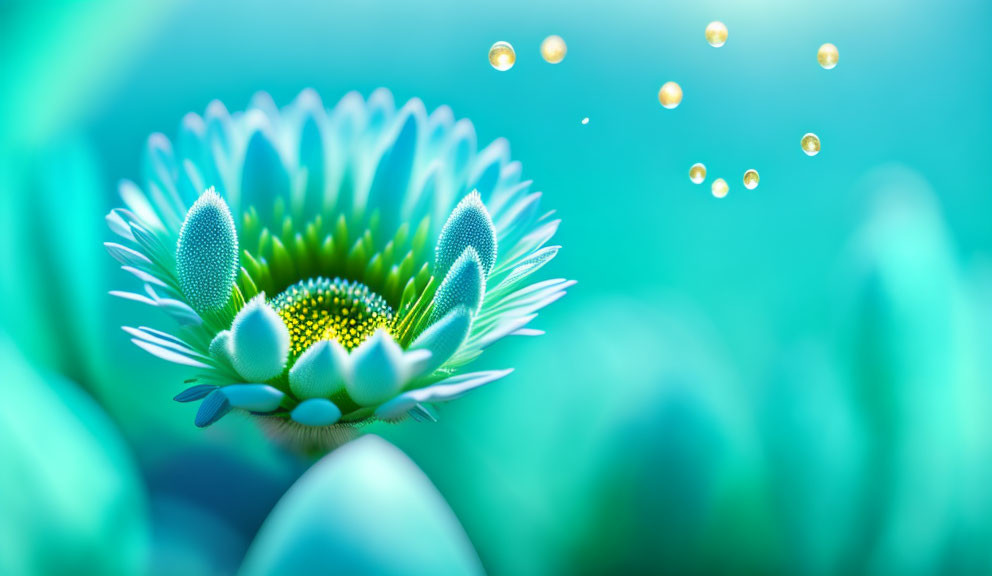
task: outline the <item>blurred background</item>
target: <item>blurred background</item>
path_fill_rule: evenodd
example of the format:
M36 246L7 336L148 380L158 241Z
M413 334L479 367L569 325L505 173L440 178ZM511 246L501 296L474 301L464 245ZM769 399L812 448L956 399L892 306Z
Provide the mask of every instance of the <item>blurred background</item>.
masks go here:
M173 403L188 372L150 357L130 343L120 324L163 326L169 321L154 310L107 296L125 277L101 245L111 237L102 217L117 204L116 182L139 175L141 150L150 132L174 134L183 115L217 99L238 111L261 89L284 106L304 88L315 88L330 106L348 91L388 87L400 103L414 96L473 120L481 143L506 136L516 159L563 221L556 241L565 247L546 273L580 282L535 323L547 336L507 341L486 352L485 366L517 368L512 376L442 408L439 424L409 422L373 430L403 450L439 489L489 574L609 573L992 574L992 328L992 193L981 172L992 152L992 70L982 29L992 23L992 4L985 1L680 2L322 2L0 2L0 357L3 397L0 408L0 573L67 573L86 565L97 573L234 574L272 506L311 464L274 446L246 419L229 418L204 431L192 426L194 406ZM517 48L516 66L499 73L487 63L488 47L501 39ZM558 66L541 60L539 44L550 33L564 37L569 53ZM669 79L680 83L685 98L675 111L658 105L658 88ZM827 41L839 47L839 66L827 72L817 65L816 48ZM730 40L715 50L702 34L712 19L726 23ZM798 144L806 131L819 135L823 151L808 158ZM693 185L687 170L698 161L709 170L706 184ZM710 196L709 183L720 176L731 185L726 199ZM749 167L761 173L759 188L745 191L741 179Z

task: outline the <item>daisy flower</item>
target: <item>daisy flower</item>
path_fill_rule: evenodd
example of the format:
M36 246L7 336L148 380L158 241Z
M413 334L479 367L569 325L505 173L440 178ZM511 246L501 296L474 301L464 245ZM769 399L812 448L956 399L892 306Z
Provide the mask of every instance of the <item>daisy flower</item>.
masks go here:
M466 371L466 366L493 343L509 335L534 336L543 332L527 327L540 309L561 297L572 282L564 279L534 281L532 275L554 258L560 247L549 244L560 222L541 208L541 197L521 175L521 163L510 160L507 141L499 139L478 151L474 126L443 106L428 114L420 100L412 99L397 110L391 93L381 88L366 100L352 92L328 110L310 89L280 110L266 94L257 94L246 111L233 113L214 100L202 116L190 113L183 119L174 144L163 134L152 134L144 152L141 184L123 180L118 189L124 206L107 214L108 225L120 239L105 246L142 287L112 294L162 309L176 321L175 328L123 327L136 345L160 358L198 369L176 401L200 403L194 423L205 428L235 409L256 415L272 432L311 446L334 446L354 436L358 426L374 421L435 420L433 406L503 377L511 370Z

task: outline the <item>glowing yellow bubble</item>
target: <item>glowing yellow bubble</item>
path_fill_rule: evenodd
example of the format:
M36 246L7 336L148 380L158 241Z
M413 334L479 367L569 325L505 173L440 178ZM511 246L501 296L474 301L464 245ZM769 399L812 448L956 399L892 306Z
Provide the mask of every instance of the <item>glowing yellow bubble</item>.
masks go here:
M706 39L709 44L714 47L720 47L724 45L728 38L728 28L721 22L717 21L713 21L706 26L705 35Z
M689 173L690 180L695 184L700 184L705 180L706 174L706 170L705 166L701 163L697 163L691 166Z
M493 68L499 71L506 71L513 67L516 57L513 47L508 42L500 41L492 45L489 51L489 61Z
M681 87L677 83L669 81L664 84L659 91L658 96L659 101L664 108L671 109L678 107L682 100L683 95Z
M839 58L839 53L837 47L831 43L824 43L819 49L817 55L817 59L821 67L827 70L833 69L837 65Z
M753 169L750 169L745 172L743 179L743 182L746 189L751 190L755 189L758 185L759 181L759 175L757 171Z
M556 64L561 62L564 58L567 52L567 47L565 42L560 36L554 35L549 35L542 43L540 48L542 56L548 63Z
M812 133L806 133L801 140L801 146L804 152L809 156L814 156L820 153L821 145L819 137Z
M589 123L589 119L590 118L586 117L582 119L581 124L586 125Z
M723 198L727 195L729 191L729 187L725 180L721 178L717 178L719 179L714 180L711 186L711 191L713 196L717 198Z

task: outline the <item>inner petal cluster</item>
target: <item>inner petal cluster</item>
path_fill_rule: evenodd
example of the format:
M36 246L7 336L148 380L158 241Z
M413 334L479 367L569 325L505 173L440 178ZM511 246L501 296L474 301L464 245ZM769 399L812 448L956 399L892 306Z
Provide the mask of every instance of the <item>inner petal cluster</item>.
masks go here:
M285 290L272 301L272 305L290 332L290 354L296 358L319 340L336 340L349 351L357 347L379 328L389 328L393 320L394 312L384 299L360 282L338 278L330 279L319 277L299 282Z

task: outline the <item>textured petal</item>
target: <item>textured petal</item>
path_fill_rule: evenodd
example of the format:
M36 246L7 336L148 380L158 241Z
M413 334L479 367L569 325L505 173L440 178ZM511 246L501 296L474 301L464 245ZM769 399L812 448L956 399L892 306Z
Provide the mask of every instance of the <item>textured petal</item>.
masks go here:
M270 412L278 408L285 394L272 386L258 383L236 384L225 386L221 390L232 406L254 412Z
M415 574L450 575L482 575L481 565L464 531L438 491L413 462L397 449L378 437L366 436L333 452L314 465L282 498L259 531L247 554L240 573L244 576L279 574L373 574L385 576Z
M485 292L485 278L481 263L476 252L472 247L468 247L455 262L444 278L434 297L431 315L431 323L435 322L442 318L457 306L466 306L472 314L478 311Z
M174 397L175 401L183 403L194 401L202 399L218 388L216 385L204 384L200 384L188 388Z
M434 274L439 277L445 275L454 263L462 254L466 248L471 247L476 251L484 273L488 276L495 265L497 256L497 244L496 229L488 211L483 204L477 191L474 191L460 201L447 220L442 230L435 249L435 263Z
M348 393L355 402L363 406L375 405L391 398L400 391L405 381L403 352L400 347L385 330L380 329L352 352L352 372L347 384Z
M233 363L231 341L231 330L225 330L218 333L212 340L208 348L208 352L211 357L219 361L232 368L233 368Z
M232 408L227 398L224 394L222 390L218 389L207 395L200 405L194 420L196 426L201 428L209 426L217 421L228 413Z
M430 386L405 392L380 406L375 413L376 417L389 421L400 419L410 410L421 403L444 402L455 399L474 389L504 377L513 371L511 369L471 373L452 377Z
M424 371L429 372L438 368L457 351L468 335L471 324L471 314L466 306L458 306L452 310L440 320L426 329L410 346L411 350L424 349L431 351L431 356L424 367Z
M310 426L327 426L335 424L340 418L342 414L339 408L329 400L322 398L314 398L302 401L291 413L291 418L298 423Z
M289 372L290 389L300 399L312 398L328 398L334 393L343 388L350 366L348 353L338 341L333 339L318 341L307 349L297 360Z
M231 341L232 363L239 374L247 380L263 382L277 376L282 372L288 357L290 341L289 333L279 314L264 300L264 294L259 294L245 305L235 318L231 330Z
M239 266L238 261L238 241L233 219L226 203L211 187L201 195L188 212L180 232L176 258L176 268L181 288L188 302L195 311L202 312L219 309L225 305L230 297Z

